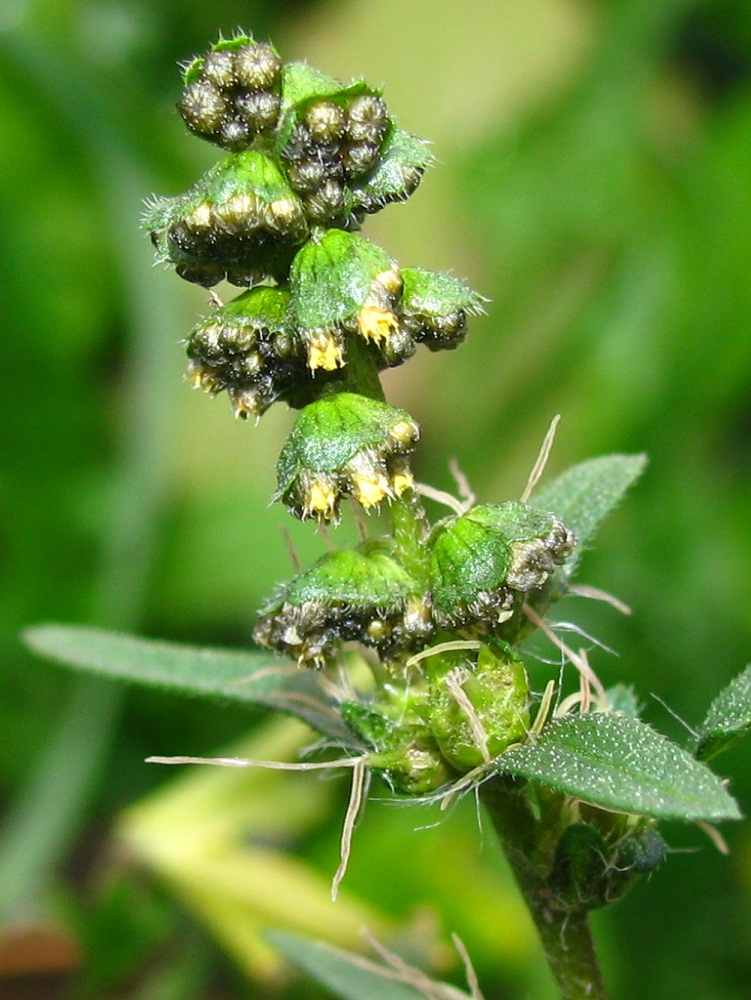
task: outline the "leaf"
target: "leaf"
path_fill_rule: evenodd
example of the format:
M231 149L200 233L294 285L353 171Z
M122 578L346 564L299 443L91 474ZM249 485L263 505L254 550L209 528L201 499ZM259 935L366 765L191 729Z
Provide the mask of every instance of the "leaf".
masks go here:
M324 734L337 738L349 735L335 704L321 689L318 675L281 662L270 654L199 648L81 627L47 624L27 630L23 637L30 648L44 657L74 668L113 679L151 686L195 696L219 698L249 706L271 708L296 716Z
M751 729L751 664L745 670L728 684L713 701L699 731L694 753L697 758L706 760L729 748Z
M312 941L299 936L280 932L269 932L265 936L288 957L292 962L344 1000L426 1000L469 1000L467 994L446 984L436 982L400 961L399 968L379 964L319 941Z
M642 454L632 455L610 455L589 460L572 467L533 495L532 503L535 507L555 513L573 530L577 538L577 545L573 554L567 561L564 568L565 575L570 576L578 564L585 546L592 538L607 515L617 507L627 490L643 472L648 458Z
M681 748L638 719L606 712L567 716L548 725L536 741L502 754L496 761L499 772L536 781L553 789L608 809L665 819L717 821L742 818L738 806L717 776Z

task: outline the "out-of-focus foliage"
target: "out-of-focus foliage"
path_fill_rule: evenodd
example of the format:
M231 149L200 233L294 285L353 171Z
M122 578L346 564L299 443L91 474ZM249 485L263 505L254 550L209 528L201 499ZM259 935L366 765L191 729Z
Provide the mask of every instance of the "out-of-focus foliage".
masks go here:
M563 605L566 614L621 654L591 654L603 681L633 684L643 701L653 693L695 725L717 691L749 661L751 614L743 593L751 572L751 393L751 7L726 0L467 0L463 4L222 2L8 0L0 13L0 276L3 293L4 391L0 396L0 801L7 821L0 835L0 904L7 918L52 922L56 931L36 948L38 977L16 976L18 996L55 996L64 979L84 997L193 998L259 995L169 888L109 850L115 813L175 776L140 763L150 753L214 753L246 731L250 719L237 709L76 683L21 650L20 628L48 619L95 624L197 643L247 644L259 600L290 571L279 523L287 524L304 562L324 550L314 531L266 505L274 489L274 464L292 416L272 409L259 428L232 422L225 407L181 386L183 338L206 307L205 294L150 266L150 248L137 229L142 197L183 191L215 155L185 134L173 109L180 82L174 65L239 24L328 73L383 83L390 108L405 127L431 139L438 162L408 206L387 209L365 229L406 265L452 270L492 298L487 317L473 320L466 346L442 357L424 352L385 380L390 402L411 411L424 430L416 461L421 479L451 489L446 458L456 456L483 503L518 496L551 415L564 414L549 472L601 453L646 451L649 470L583 561L581 577L632 604L633 618L579 599ZM489 996L549 996L530 929L470 807L444 817L374 804L357 831L347 888L395 919L461 933ZM599 922L614 997L742 1000L751 974L747 944L751 918L751 834L740 824L728 832L729 858L677 828L670 846L703 848L676 856ZM326 879L335 869L342 798L330 820L267 829L264 835L307 858ZM751 766L744 743L721 758L740 803L751 802ZM678 735L679 727L655 700L645 717ZM20 952L0 942L0 975ZM533 681L538 691L556 668L541 664Z

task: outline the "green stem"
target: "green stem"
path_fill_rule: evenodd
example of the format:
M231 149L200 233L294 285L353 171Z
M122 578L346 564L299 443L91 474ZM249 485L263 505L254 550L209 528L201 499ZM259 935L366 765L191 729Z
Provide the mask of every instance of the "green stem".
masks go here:
M553 905L546 878L552 849L545 841L550 837L549 817L535 815L528 794L524 787L507 779L496 778L482 785L482 798L496 830L512 871L529 909L542 943L546 960L558 987L562 1000L607 1000L608 994L600 969L589 924L588 913L584 908L563 909Z

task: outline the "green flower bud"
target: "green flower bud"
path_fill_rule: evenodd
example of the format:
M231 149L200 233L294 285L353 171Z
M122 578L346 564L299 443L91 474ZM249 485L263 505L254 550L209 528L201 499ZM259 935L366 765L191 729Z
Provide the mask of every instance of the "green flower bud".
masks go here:
M265 155L256 150L233 154L210 169L188 193L177 198L159 200L148 207L144 221L156 248L158 260L175 264L189 275L192 268L209 280L205 282L212 285L226 275L232 282L251 284L269 277L283 278L295 250L307 237L307 224L300 199L291 189L276 165Z
M443 755L457 771L466 772L499 755L512 743L522 740L529 727L529 687L523 662L509 651L501 651L482 646L474 663L465 656L459 662L447 656L439 667L432 662L429 698L425 711L426 721Z
M416 796L428 794L456 779L457 775L444 759L429 729L411 712L402 706L390 705L367 706L357 702L344 702L341 707L343 720L355 735L375 751L369 755L368 762L371 768L381 772L393 790L401 794Z
M313 402L301 411L280 456L277 467L277 495L294 515L301 518L315 517L321 520L338 519L341 499L353 498L366 508L376 506L385 499L399 496L414 485L406 458L417 443L419 428L405 411L354 393L342 392Z
M425 638L413 632L413 616L404 621L414 604L424 603L417 582L389 555L371 546L364 550L341 550L327 554L310 568L279 588L259 613L254 636L259 645L296 657L301 664L322 665L341 640L356 640L377 648L385 656Z
M276 398L286 398L303 375L309 383L298 343L287 323L289 293L283 289L259 286L239 296L193 328L188 339L187 349L189 358L188 378L194 385L214 394L226 390L233 404L236 416L261 415Z
M394 263L385 251L357 235L337 229L332 229L314 237L302 247L293 260L290 275L292 320L304 339L309 339L315 331L326 330L335 338L337 330L347 329L357 333L367 341L386 346L399 327L395 304L401 291L401 279ZM312 370L319 367L330 369L343 363L341 355L324 356L312 346L309 350L309 364Z
M625 818L599 815L593 810L591 822L577 822L565 828L557 844L548 881L553 901L559 909L597 908L618 899L629 889L639 875L651 872L665 859L666 844L649 820L639 820L613 842L612 837L627 822Z
M482 312L482 299L462 281L449 275L415 268L406 268L401 271L404 285L400 308L404 324L416 341L425 343L429 349L434 350L456 348L466 336L467 315Z
M572 552L575 542L574 536L558 518L517 501L508 501L502 504L477 506L461 517L453 519L439 531L433 543L431 555L431 585L435 619L443 625L458 627L484 625L494 628L510 618L514 612L516 594L542 587L550 575Z

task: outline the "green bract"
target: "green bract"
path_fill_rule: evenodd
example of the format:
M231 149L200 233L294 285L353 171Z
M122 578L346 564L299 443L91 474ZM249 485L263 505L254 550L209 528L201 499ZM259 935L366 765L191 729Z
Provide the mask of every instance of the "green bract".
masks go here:
M254 636L261 645L295 656L299 662L317 665L324 662L340 640L357 640L380 649L384 655L414 646L430 632L429 615L418 583L389 555L366 542L364 551L342 550L325 555L309 569L278 589L267 604L260 611Z
M573 549L575 538L558 517L531 507L519 501L508 501L502 504L477 506L438 531L431 551L431 585L436 619L443 624L459 627L469 625L498 626L511 617L514 611L516 594L542 587L557 565L562 564Z
M294 515L301 518L314 516L322 520L338 519L340 500L351 496L368 509L388 498L398 497L413 484L406 457L412 450L418 438L418 428L407 412L354 393L340 392L312 403L301 411L280 456L277 468L278 496Z

